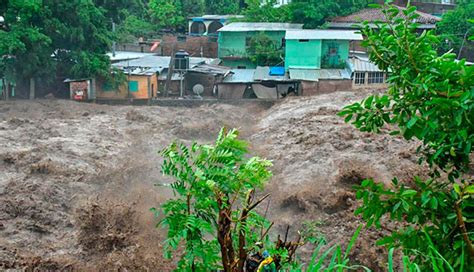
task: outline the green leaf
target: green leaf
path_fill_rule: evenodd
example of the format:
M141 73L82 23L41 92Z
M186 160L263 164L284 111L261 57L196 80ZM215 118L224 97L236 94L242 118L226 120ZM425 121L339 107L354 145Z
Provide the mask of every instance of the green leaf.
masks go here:
M407 124L407 128L409 128L409 129L413 127L419 119L417 116L413 116L409 121Z
M408 189L410 190L405 190L401 195L405 197L409 197L408 198L413 196L417 194L417 191L416 190Z
M462 195L462 192L459 185L457 184L453 184L453 187L455 191L458 195Z
M464 193L469 194L474 194L474 185L469 185L471 186L467 186L464 190Z

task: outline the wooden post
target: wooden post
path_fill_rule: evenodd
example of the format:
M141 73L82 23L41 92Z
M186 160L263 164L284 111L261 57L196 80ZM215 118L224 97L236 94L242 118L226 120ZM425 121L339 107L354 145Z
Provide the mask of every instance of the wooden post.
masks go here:
M9 90L10 92L9 87L10 84L8 80L5 80L5 90L4 88L5 94L5 100L8 101L9 99Z
M32 76L32 78L30 78L30 88L29 99L31 100L35 99L35 80Z
M149 75L147 78L147 82L148 98L148 105L151 105L152 94L151 85L151 79Z

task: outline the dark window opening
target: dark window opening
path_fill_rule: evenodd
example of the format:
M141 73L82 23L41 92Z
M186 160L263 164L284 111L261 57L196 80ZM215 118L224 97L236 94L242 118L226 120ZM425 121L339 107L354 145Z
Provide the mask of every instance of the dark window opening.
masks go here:
M299 42L309 42L309 39L299 39Z

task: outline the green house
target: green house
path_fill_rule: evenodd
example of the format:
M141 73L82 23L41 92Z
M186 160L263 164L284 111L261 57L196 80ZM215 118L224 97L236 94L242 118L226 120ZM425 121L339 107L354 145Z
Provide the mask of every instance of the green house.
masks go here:
M276 42L279 47L284 47L286 31L293 29L302 29L302 24L276 23L240 23L231 23L218 30L219 34L218 41L218 57L222 60L222 64L229 67L245 69L249 69L256 68L256 65L249 60L247 56L247 51L251 38L259 33L264 33Z
M285 64L285 69L344 69L349 56L350 46L350 42L363 39L362 35L358 34L354 31L342 30L288 30L285 37L286 41Z

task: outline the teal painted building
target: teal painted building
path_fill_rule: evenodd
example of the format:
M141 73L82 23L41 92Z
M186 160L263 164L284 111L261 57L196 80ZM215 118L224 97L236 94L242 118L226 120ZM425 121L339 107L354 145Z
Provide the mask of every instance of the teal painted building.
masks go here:
M285 36L287 30L295 30L302 29L302 24L274 23L231 23L219 29L218 46L218 56L222 61L222 65L235 68L248 69L253 69L257 66L249 60L247 56L247 49L251 38L259 33L264 33L277 43L277 45L281 48L285 47Z
M346 62L349 58L350 42L356 40L363 40L362 35L355 33L355 31L339 30L288 30L285 37L286 41L285 60L285 69L342 69L346 67Z

